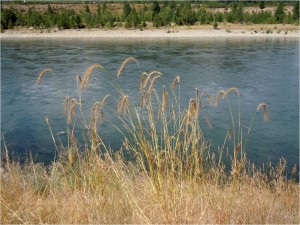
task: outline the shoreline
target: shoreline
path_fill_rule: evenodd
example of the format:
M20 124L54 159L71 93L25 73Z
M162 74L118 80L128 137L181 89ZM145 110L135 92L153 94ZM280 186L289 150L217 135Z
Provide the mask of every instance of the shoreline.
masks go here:
M295 26L293 27L285 26L287 27L282 26L278 27L262 25L256 25L254 26L222 27L215 29L211 28L211 26L195 27L166 27L158 29L152 28L142 30L134 29L129 30L124 28L112 29L101 28L83 29L66 29L60 30L56 28L48 29L40 29L26 28L7 30L0 34L0 39L13 38L90 38L88 37L97 38L196 38L231 37L264 37L299 38L299 27Z

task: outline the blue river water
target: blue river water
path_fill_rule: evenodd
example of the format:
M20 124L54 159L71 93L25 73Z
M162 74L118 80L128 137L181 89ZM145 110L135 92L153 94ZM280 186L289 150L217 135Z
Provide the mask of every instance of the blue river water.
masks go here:
M231 106L236 119L238 110L241 112L241 121L245 134L260 102L267 102L269 118L267 124L263 120L263 111L259 111L256 115L247 145L247 156L251 161L260 164L270 161L277 162L280 157L284 157L290 165L299 164L299 40L290 38L255 38L169 39L113 39L109 40L99 39L53 39L1 39L1 133L10 151L20 157L27 155L31 152L35 160L47 163L53 160L55 149L45 117L48 117L55 137L64 140L64 133L67 129L66 120L63 110L63 103L66 95L77 97L76 75L82 75L87 68L93 64L101 64L106 70L95 70L90 79L88 89L82 94L87 117L94 102L100 100L107 94L114 96L107 102L113 108L116 104L118 96L112 84L122 62L129 57L135 57L140 64L128 63L119 79L119 84L125 93L138 101L139 97L139 84L142 71L158 70L163 74L165 83L171 83L176 76L180 74L180 100L183 108L187 106L190 98L195 96L195 88L209 92L214 100L217 92L234 86L240 90L240 99L235 95L230 95ZM212 129L204 122L202 127L205 137L211 141L211 150L216 150L222 145L227 131L231 124L230 112L225 101L220 102L218 108L209 105L205 100L201 116L205 122L209 117ZM101 135L107 144L116 150L120 148L122 135L107 122L100 125ZM39 86L34 85L38 74L44 67L51 67L54 72L48 73L43 77ZM160 94L163 82L158 80L155 86ZM107 120L115 118L109 113L104 112ZM240 109L237 107L240 100Z

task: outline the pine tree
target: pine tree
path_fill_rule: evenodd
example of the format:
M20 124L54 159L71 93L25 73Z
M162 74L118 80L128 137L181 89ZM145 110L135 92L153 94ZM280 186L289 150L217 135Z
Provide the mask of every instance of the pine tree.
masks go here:
M50 5L49 3L48 6L47 10L48 14L53 14L53 10Z
M85 12L90 13L90 10L88 4L85 4Z
M126 19L127 17L130 13L132 9L131 8L129 2L125 2L127 3L124 3L123 8L123 12Z
M131 19L134 26L136 28L139 23L140 23L140 20L134 7L131 11L131 15L130 13L131 17Z
M218 24L216 19L214 19L213 28L216 29L218 28Z
M265 4L264 1L260 1L259 6L260 9L264 9L265 8Z
M297 1L294 6L293 13L293 19L296 21L300 20L299 19L299 1Z
M160 11L160 7L157 1L154 1L152 6L153 16L154 19L155 15L157 15Z
M282 23L283 23L284 17L284 11L283 4L281 1L276 9L274 16L275 16L277 22Z

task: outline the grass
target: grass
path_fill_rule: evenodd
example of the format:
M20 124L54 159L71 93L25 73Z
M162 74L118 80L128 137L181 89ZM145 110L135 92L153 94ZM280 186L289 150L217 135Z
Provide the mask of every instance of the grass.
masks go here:
M119 87L119 80L128 62L136 63L141 71L139 63L135 58L129 58L123 62L115 78L111 77L120 96L105 95L102 100L94 103L89 118L85 118L83 103L80 101L95 68L105 69L97 63L87 69L82 79L77 75L78 96L66 97L64 105L68 138L66 146L57 143L57 138L53 134L48 117L46 120L58 154L50 166L34 163L31 158L23 165L9 158L9 154L4 141L5 153L1 162L1 223L180 223L299 223L299 186L295 179L298 175L298 168L294 167L291 178L286 177L286 163L283 158L275 167L271 163L258 169L246 159L246 145L253 121L263 108L265 120L268 113L266 103L259 103L249 127L242 126L240 113L236 116L231 108L229 95L236 94L240 102L240 91L235 87L219 91L214 106L227 103L232 123L226 135L224 142L217 153L210 150L210 142L205 139L201 127L202 122L201 109L205 103L213 105L213 99L207 91L195 89L195 95L182 107L180 96L180 79L178 75L170 85L159 71L142 72L139 91L140 100L138 104ZM105 120L104 113L114 113L120 123L109 122L121 132L123 145L119 151L113 150L103 143L98 124L100 120ZM74 117L79 118L84 128L85 143L84 148L80 149L74 131ZM224 161L223 150L229 151L231 162L229 166ZM158 78L161 82L154 85Z

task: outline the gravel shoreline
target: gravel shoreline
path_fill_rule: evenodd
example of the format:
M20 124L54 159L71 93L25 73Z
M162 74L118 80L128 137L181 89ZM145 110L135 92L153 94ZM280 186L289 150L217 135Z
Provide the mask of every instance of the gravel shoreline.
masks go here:
M166 29L146 29L142 31L137 29L133 30L119 29L76 29L61 30L55 29L48 30L36 29L29 29L25 29L13 30L7 30L3 33L0 34L0 38L86 38L90 37L109 38L190 38L213 37L288 37L299 38L299 29L287 30L260 30L238 29L228 30L230 29L172 29L174 28Z

